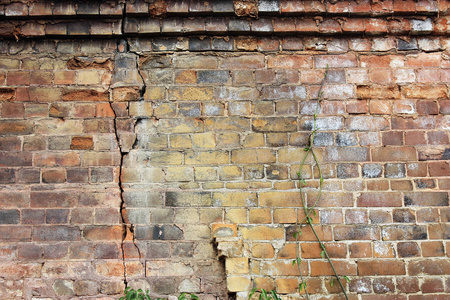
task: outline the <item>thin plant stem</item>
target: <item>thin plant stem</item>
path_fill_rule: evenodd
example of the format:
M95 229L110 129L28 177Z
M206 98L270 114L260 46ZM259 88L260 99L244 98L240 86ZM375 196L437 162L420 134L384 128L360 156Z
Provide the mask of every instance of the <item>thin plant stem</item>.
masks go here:
M300 263L301 263L299 248L299 235L301 234L300 229L305 222L309 225L319 244L334 273L335 276L343 292L346 299L348 300L347 294L339 276L330 258L325 246L315 230L312 220L309 216L314 209L321 198L322 194L323 180L324 182L322 171L317 157L313 149L315 135L318 129L317 126L317 116L319 112L320 103L322 99L323 92L322 91L326 78L328 70L328 65L327 67L319 89L315 112L313 118L313 124L308 146L305 149L305 154L301 162L298 174L299 182L299 190L302 204L305 215L301 221L296 223L298 230L295 234L296 244L296 254L297 258L295 262L297 263L302 284L305 290L305 297L309 300L309 295L307 291L301 271ZM319 192L314 202L309 209L307 206L303 190L303 185L305 182L301 174L307 158L311 154L314 163L318 170L319 184Z

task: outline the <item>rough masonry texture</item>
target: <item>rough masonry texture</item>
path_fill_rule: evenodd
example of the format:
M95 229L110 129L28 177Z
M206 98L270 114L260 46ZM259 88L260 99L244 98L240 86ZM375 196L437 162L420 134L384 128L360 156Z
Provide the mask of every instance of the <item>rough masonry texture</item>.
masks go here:
M252 288L276 289L283 299L305 299L298 291L299 275L292 262L295 257L295 223L304 217L296 178L311 129L319 85L328 67L315 144L325 179L324 190L314 218L315 227L327 247L339 274L348 275L350 282L344 282L350 299L441 300L450 298L450 214L449 203L450 177L450 30L449 1L369 1L194 1L20 1L0 0L0 299L117 299L126 286L148 288L152 295L165 297L183 292L197 293L203 299L245 299ZM299 240L302 268L312 299L344 299L337 283L331 285L331 271L311 231L305 227ZM306 180L306 199L311 206L318 192L318 169L310 160L301 174Z

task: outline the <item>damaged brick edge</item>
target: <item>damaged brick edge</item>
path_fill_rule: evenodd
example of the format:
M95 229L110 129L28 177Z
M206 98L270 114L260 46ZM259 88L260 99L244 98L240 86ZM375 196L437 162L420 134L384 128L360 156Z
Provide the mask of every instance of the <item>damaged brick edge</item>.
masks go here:
M129 106L129 101L142 100L146 90L145 82L144 78L139 69L139 60L137 54L129 50L129 46L127 41L123 39L117 43L117 50L114 61L114 74L113 79L109 88L111 92L109 104L114 116L113 123L114 133L120 155L120 159L118 179L118 184L121 202L119 211L121 216L122 230L121 248L123 267L123 275L125 288L128 286L125 241L132 241L133 245L137 251L138 256L140 261L142 259L141 252L135 238L134 225L130 221L128 217L125 205L124 188L122 181L122 174L125 157L129 154L130 150L135 147L137 140L135 133L121 132L119 124L119 119L121 115L120 108L119 104L123 102L128 112ZM130 59L129 54L135 55L134 62L134 70L136 75L134 78L141 81L141 84L136 81L127 82L125 74L129 71L130 63L133 59ZM133 130L135 125L138 120L133 120Z

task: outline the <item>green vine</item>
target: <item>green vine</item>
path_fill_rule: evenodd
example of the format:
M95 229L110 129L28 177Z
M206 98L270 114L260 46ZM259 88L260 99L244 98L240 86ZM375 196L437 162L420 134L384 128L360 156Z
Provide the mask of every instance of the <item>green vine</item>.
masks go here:
M305 154L301 162L299 172L297 172L299 183L299 191L305 215L303 219L299 222L297 220L296 227L299 229L294 234L296 242L296 258L292 263L297 265L299 272L301 281L299 285L299 293L304 289L305 293L306 299L310 299L307 289L307 285L303 277L301 270L301 259L299 251L299 237L301 234L301 228L304 224L310 227L322 250L321 253L322 258L326 258L332 269L335 277L341 288L346 299L348 300L348 296L341 280L341 276L338 274L330 258L325 245L323 244L314 227L312 217L310 217L311 213L316 214L315 210L314 210L322 195L322 191L324 179L323 176L318 159L314 151L314 141L315 135L318 130L317 125L317 116L319 112L320 104L322 99L323 93L322 89L326 79L328 71L328 64L324 76L321 82L318 94L315 111L313 117L313 122L312 131L310 135L308 145L304 148ZM317 168L318 172L319 180L318 194L312 206L308 208L305 199L303 188L306 184L306 182L302 175L302 171L310 154L313 158L313 162ZM345 280L349 281L348 277L342 276ZM331 287L334 283L334 279L331 283Z

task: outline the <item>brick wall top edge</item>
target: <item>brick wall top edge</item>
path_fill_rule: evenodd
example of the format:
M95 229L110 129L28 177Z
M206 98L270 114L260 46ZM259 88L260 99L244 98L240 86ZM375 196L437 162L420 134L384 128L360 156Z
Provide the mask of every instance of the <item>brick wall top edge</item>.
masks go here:
M119 17L125 14L131 16L135 15L146 16L152 15L157 16L168 16L187 15L191 16L212 15L239 15L246 16L236 10L231 0L205 2L185 0L180 1L174 0L147 1L139 0L112 1L107 3L92 1L87 2L73 1L60 1L56 2L46 1L30 1L14 2L3 0L0 4L0 15L7 19L30 17L81 16L100 18L107 16ZM378 1L365 0L339 1L332 3L328 1L270 0L259 0L259 4L253 15L265 16L269 15L284 16L326 16L371 17L405 15L414 16L447 15L450 7L450 1L396 1L392 0Z

